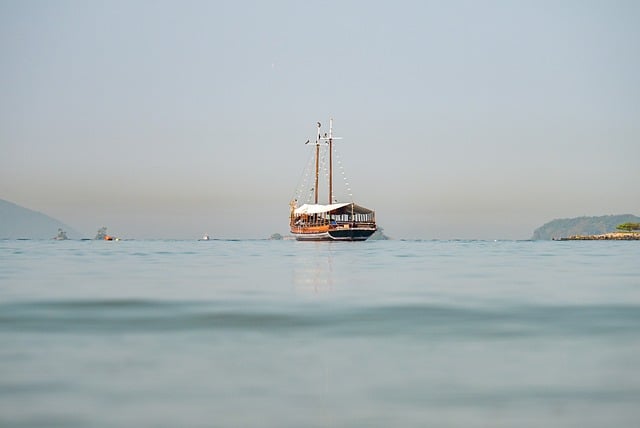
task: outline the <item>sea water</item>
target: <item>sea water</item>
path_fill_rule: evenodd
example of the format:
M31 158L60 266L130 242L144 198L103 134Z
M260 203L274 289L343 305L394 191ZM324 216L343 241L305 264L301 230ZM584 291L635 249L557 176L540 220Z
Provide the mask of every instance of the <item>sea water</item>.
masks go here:
M383 241L320 243L285 241L0 241L0 427L477 427L635 427L640 421L640 242L452 241Z

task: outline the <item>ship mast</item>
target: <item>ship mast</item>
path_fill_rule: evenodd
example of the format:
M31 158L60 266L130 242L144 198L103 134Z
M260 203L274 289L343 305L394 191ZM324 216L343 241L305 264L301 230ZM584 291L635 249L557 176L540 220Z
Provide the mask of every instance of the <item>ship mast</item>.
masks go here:
M315 192L315 196L314 203L318 205L319 185L319 156L320 142L321 138L320 131L321 123L317 121L317 126L318 130L316 142L315 168L315 187L314 185Z
M334 137L332 131L333 124L333 120L331 117L329 128L329 134L325 133L323 138L320 135L320 130L318 130L318 139L321 140L328 141L329 147L329 183L328 196L329 204L333 204L333 169L332 164L333 144L333 140L337 139L341 139L341 137Z
M329 200L329 205L333 204L333 190L332 179L333 175L332 160L332 139L333 141L332 134L332 124L333 120L331 117L330 121L329 132L329 190L328 194Z
M315 145L315 171L314 200L314 204L318 204L319 198L319 167L320 149L321 141L328 141L329 149L329 186L328 193L329 205L333 204L333 167L332 163L333 161L332 157L333 153L333 139L340 139L340 137L333 137L332 129L333 119L330 119L329 133L321 134L321 123L317 121L317 135ZM308 139L305 144L309 143Z

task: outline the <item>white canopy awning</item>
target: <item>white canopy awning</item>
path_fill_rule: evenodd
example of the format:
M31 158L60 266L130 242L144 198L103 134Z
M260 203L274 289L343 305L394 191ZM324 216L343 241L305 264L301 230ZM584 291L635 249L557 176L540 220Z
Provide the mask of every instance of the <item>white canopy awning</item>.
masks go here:
M314 214L325 213L350 205L350 203L339 203L337 204L324 205L318 204L305 204L295 209L294 214Z
M297 215L306 214L310 215L313 214L329 213L340 214L349 214L353 213L358 214L371 214L373 211L350 202L345 203L339 203L327 205L315 204L305 204L295 209L293 213Z

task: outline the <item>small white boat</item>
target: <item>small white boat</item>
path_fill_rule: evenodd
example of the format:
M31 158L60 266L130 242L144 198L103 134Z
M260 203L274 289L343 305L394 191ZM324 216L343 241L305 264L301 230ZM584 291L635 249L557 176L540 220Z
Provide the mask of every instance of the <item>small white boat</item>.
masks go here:
M63 229L59 228L58 230L58 234L52 239L56 240L67 240L68 238L66 233Z

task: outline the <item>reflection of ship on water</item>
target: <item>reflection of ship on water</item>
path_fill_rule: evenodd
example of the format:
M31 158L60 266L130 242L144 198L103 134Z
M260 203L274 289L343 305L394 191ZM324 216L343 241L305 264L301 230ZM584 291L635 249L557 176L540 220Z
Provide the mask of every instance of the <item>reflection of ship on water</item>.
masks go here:
M67 240L68 238L66 233L63 229L59 228L58 231L57 235L52 239L56 240Z
M292 273L293 277L293 283L297 291L306 293L319 294L329 292L334 288L333 256L331 246L322 245L317 242L313 251L300 253L295 259Z

